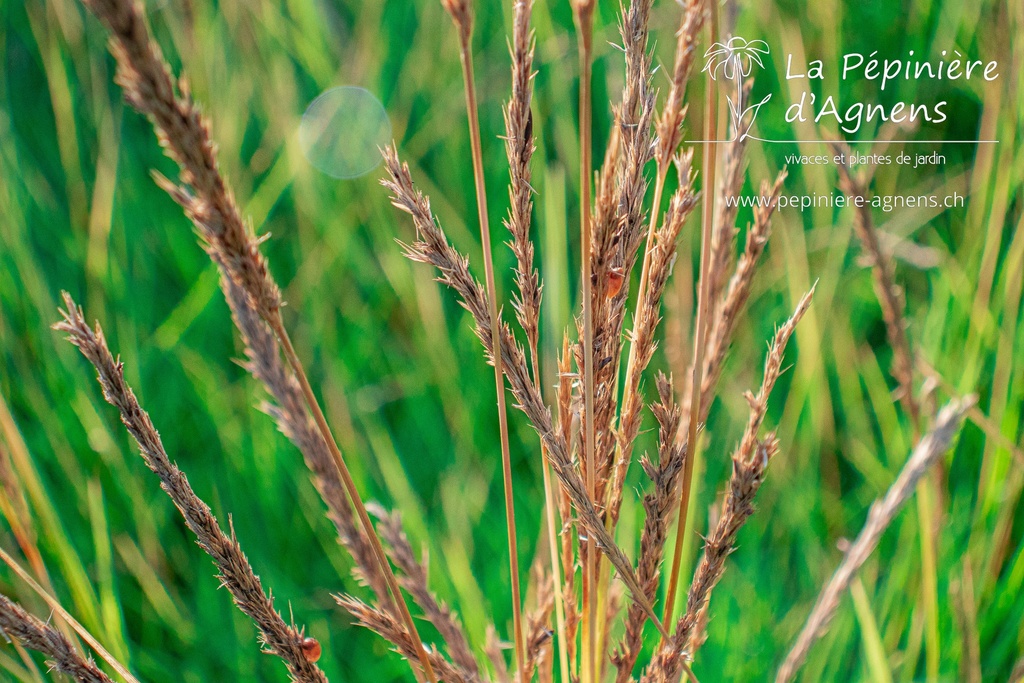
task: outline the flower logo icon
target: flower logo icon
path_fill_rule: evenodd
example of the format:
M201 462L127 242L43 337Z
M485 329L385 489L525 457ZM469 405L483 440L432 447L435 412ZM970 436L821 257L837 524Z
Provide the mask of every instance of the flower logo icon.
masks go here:
M746 138L761 107L771 99L771 93L755 104L747 106L746 97L750 90L744 87L743 79L749 77L755 64L764 69L762 58L770 53L768 43L762 40L749 41L738 36L729 39L726 43L716 42L707 50L704 56L707 61L703 70L716 82L720 72L725 80L736 83L735 101L731 95L727 96L730 112L734 139ZM744 121L749 115L749 119L744 126Z
M715 42L706 52L704 56L707 60L706 64L703 70L707 72L713 80L717 80L719 70L727 80L734 80L739 77L748 77L752 71L754 62L764 69L761 55L768 55L770 50L766 42L761 40L748 41L741 37L733 37L726 43Z

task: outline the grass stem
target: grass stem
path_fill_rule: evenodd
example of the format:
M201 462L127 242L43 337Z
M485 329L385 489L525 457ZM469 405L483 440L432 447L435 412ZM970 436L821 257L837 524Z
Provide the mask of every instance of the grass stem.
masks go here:
M546 446L541 442L542 476L545 498L545 516L547 529L556 624L556 633L561 680L570 682L569 671L569 659L567 641L566 618L562 583L560 579L562 566L559 551L558 527L555 511L556 502L550 464ZM536 347L531 347L531 356L534 384L539 393L541 387L538 355Z
M515 651L517 671L524 675L526 659L523 634L520 580L518 562L517 537L505 394L504 373L500 348L500 322L497 302L498 294L496 286L487 209L487 199L484 174L476 91L469 31L460 31L460 54L463 72L477 203L485 270L485 279L490 306L491 338L494 350L493 361L497 397L509 556Z
M711 280L709 274L713 229L717 145L714 140L717 127L717 92L711 80L706 79L703 161L704 176L703 187L701 253L697 315L695 324L692 368L690 409L688 415L687 450L683 475L680 485L679 510L669 582L665 599L663 621L671 623L680 575L680 566L687 525L687 515L691 494L697 436L700 409L704 347L707 330L707 318ZM709 44L716 40L718 31L717 2L711 2L711 16Z
M596 505L596 467L595 456L593 327L591 258L593 245L591 217L592 123L591 91L594 0L574 0L573 9L578 31L579 77L580 205L582 273L584 384L584 413L585 483L588 495ZM583 576L583 624L585 661L583 683L596 680L598 675L597 652L598 609L597 592L598 577L597 554L589 539L586 545L586 565Z

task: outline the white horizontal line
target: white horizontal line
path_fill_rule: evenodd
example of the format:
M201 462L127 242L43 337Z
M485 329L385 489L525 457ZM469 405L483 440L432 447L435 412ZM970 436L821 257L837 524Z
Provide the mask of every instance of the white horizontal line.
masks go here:
M846 144L998 144L1000 140L846 140ZM786 144L811 144L816 143L829 144L836 141L816 139L808 140L779 140L765 139L754 136L747 136L748 139L767 143ZM732 142L735 140L686 140L685 144L726 143Z

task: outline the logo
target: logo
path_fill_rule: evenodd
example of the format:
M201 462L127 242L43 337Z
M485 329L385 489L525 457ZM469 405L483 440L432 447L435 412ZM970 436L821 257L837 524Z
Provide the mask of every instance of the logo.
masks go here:
M703 54L706 62L702 70L713 82L722 79L720 87L725 91L730 113L730 138L726 140L689 140L690 143L717 142L731 143L750 139L768 143L825 143L840 134L855 136L863 131L875 129L882 123L891 123L912 131L922 123L942 124L948 120L947 100L932 102L881 101L881 95L901 81L923 84L929 81L946 88L959 85L964 86L970 81L993 81L999 77L999 62L967 58L957 50L942 50L930 59L918 57L912 49L907 55L894 58L883 58L875 51L868 54L849 52L841 55L841 68L837 69L840 83L859 81L879 85L879 97L840 105L840 95L816 92L811 83L824 83L826 67L822 60L813 60L802 70L794 67L792 53L786 60L785 81L804 80L807 84L799 99L786 107L784 119L787 124L798 122L838 128L838 132L826 133L829 139L785 140L755 137L751 132L755 119L772 97L771 93L753 104L748 103L755 65L763 70L770 51L768 42L735 36L724 42L716 42ZM903 140L912 144L995 144L997 140ZM881 144L888 140L850 139L850 143Z
M737 93L727 95L731 118L732 139L727 142L739 141L749 137L749 132L759 111L771 98L771 93L755 104L746 107L746 98L749 93L744 83L744 79L750 76L756 63L763 70L764 64L761 57L771 53L768 44L762 40L749 41L736 35L726 43L716 42L705 52L706 63L702 71L707 73L712 80L717 81L719 73L728 81L735 82Z

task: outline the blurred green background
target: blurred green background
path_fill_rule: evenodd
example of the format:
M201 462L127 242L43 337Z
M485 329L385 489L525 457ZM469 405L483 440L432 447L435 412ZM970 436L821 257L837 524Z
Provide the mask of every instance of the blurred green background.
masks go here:
M330 596L343 590L362 595L297 453L260 410L261 389L232 361L242 355L212 268L180 211L148 178L151 168L171 174L146 121L123 104L101 26L73 0L0 0L0 447L13 458L47 566L64 604L145 681L275 681L285 677L282 665L259 652L254 628L218 588L212 568L139 458L79 354L52 331L60 289L68 289L102 325L171 454L225 525L229 517L245 550L282 608L324 644L323 669L333 681L404 681L409 670L380 638L353 626ZM361 85L383 102L400 149L456 245L481 264L455 32L438 2L333 0L148 0L150 23L171 64L184 70L212 122L223 169L257 231L273 233L265 251L286 295L288 322L365 496L401 510L414 544L429 555L432 587L459 611L478 649L490 620L506 635L510 613L492 375L464 313L424 267L404 260L395 239L411 239L411 223L391 207L374 173L337 181L313 169L302 155L297 132L302 112L318 94L337 85ZM948 163L938 168L880 167L874 188L881 194L966 194L967 208L876 213L907 295L911 343L946 380L933 397L977 390L986 424L969 424L945 467L934 592L922 591L919 506L911 502L893 525L808 662L803 681L1006 680L1024 645L1024 516L1020 507L1024 462L1019 446L1024 378L1022 179L1024 175L1024 8L1018 0L742 2L727 11L744 37L767 39L774 51L754 91L787 94L784 54L824 61L830 73L815 91L874 102L877 87L836 77L840 54L876 50L890 57L952 50L1001 62L996 82L903 83L883 101L950 101L948 123L897 137L998 138L999 145L939 146ZM709 639L694 668L704 682L764 680L780 661L840 556L836 542L857 534L869 504L892 482L910 448L910 428L892 396L884 323L845 210L781 211L710 417L695 515L701 531L729 472L728 456L747 418L742 391L758 384L767 336L816 279L819 293L787 356L793 365L776 391L767 424L778 424L782 447L712 603ZM573 312L578 269L575 39L567 1L537 0L534 15L537 30L535 224L545 291L542 338L547 386L554 384L553 350ZM508 209L501 104L508 97L511 2L478 4L475 44L492 226ZM654 367L682 372L688 341L699 230L687 228ZM538 441L521 414L514 413L512 439L523 568L533 556L542 513ZM595 137L600 155L623 77L614 3L601 1L595 43ZM659 88L666 90L680 8L658 0L652 17ZM816 145L750 146L749 188L776 174L787 152L819 153ZM791 168L787 193L835 192L834 167ZM0 648L0 679L42 681L8 645ZM628 496L619 540L633 553L642 520L637 498ZM25 587L3 572L0 590L47 614ZM791 130L766 114L762 136L787 139L814 129ZM495 257L506 292L512 254L500 247ZM701 106L694 106L687 130L699 130ZM690 100L700 102L702 83L694 78ZM5 523L0 544L17 548Z

